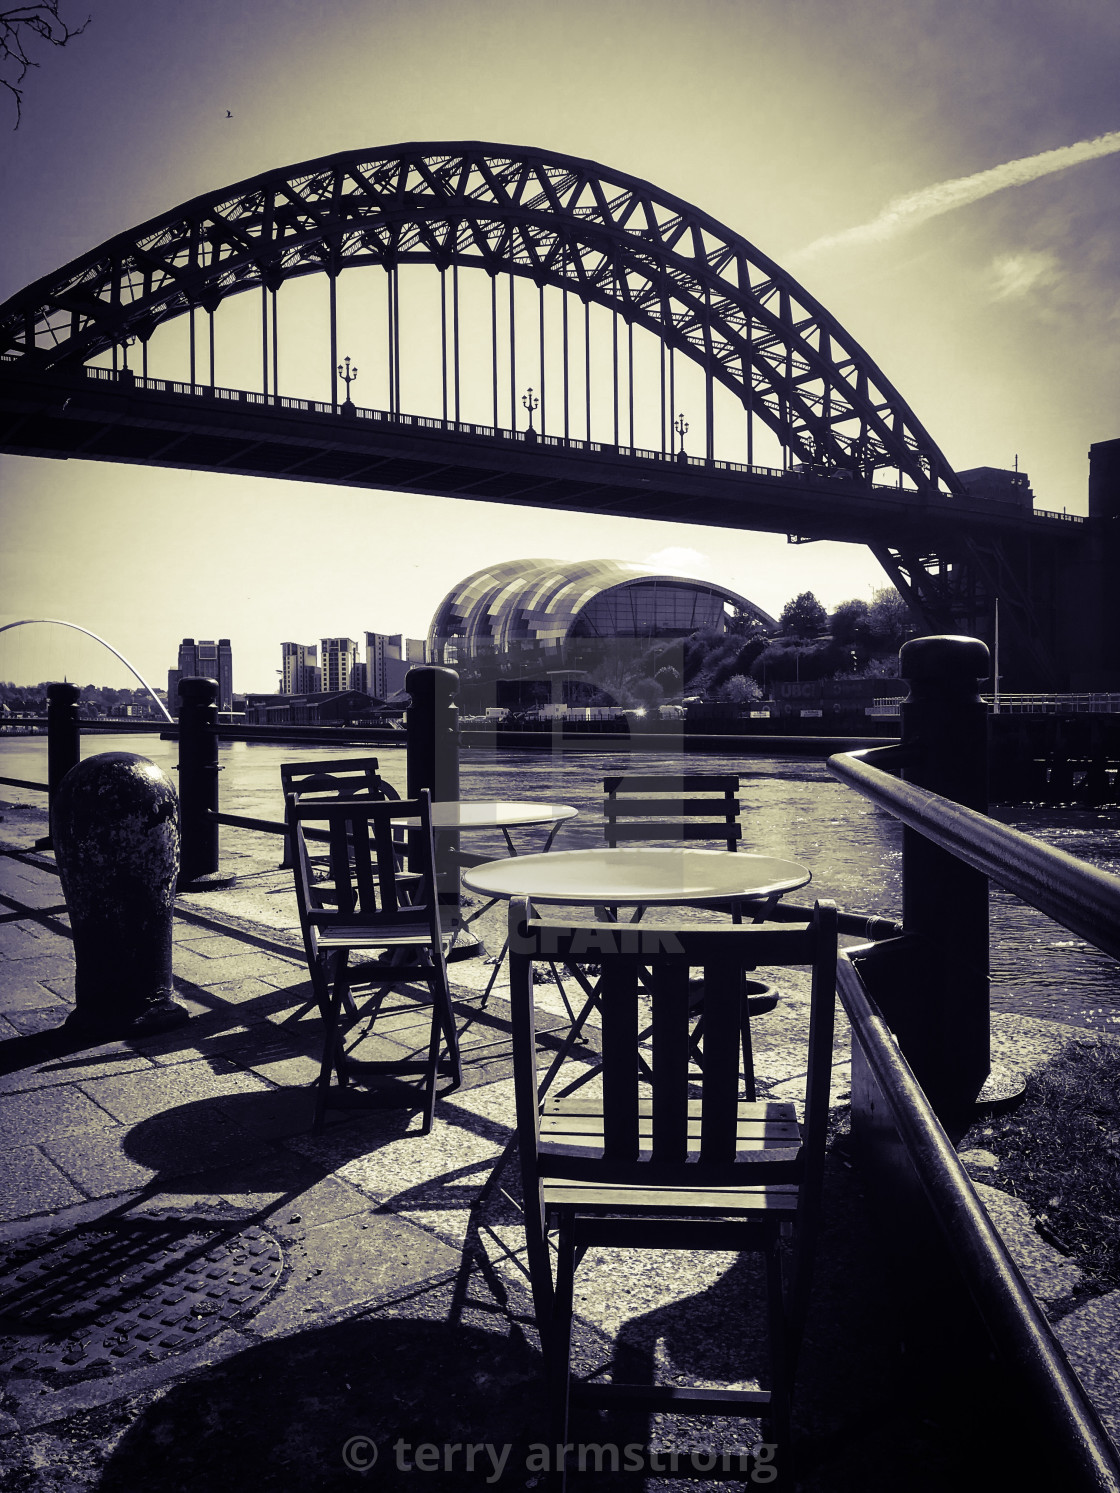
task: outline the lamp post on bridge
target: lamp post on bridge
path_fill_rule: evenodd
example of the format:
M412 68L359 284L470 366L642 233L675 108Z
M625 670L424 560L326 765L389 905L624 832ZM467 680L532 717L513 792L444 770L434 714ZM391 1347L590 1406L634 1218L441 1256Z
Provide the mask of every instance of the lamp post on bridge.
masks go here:
M677 455L677 459L681 461L687 461L687 456L684 447L684 438L689 428L689 424L684 418L683 414L680 414L674 424L674 428L680 438L680 449Z
M522 398L522 402L528 413L529 424L526 433L526 439L530 441L537 441L537 434L533 425L533 413L539 406L539 400L534 395L532 387L529 387L528 391Z
M356 414L355 407L350 397L350 385L355 381L359 371L356 366L351 367L351 357L345 356L345 368L339 363L337 370L339 377L346 383L346 397L340 408L343 414L351 416Z

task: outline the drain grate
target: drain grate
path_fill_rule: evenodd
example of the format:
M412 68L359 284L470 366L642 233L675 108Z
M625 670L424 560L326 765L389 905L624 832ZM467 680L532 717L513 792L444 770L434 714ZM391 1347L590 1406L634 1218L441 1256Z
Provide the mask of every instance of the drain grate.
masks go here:
M167 1215L109 1219L0 1244L0 1378L32 1377L54 1387L150 1364L193 1346L258 1309L280 1279L284 1261L278 1242L259 1227L242 1228L215 1220Z

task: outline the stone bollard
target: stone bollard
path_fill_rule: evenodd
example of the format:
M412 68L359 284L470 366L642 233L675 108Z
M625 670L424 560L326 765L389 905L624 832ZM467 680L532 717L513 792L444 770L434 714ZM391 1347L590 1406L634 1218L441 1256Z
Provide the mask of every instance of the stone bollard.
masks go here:
M47 684L47 715L48 807L53 804L59 786L66 775L80 760L80 732L79 711L80 691L78 686L64 682ZM52 838L49 834L36 842L36 848L52 849Z
M216 817L219 803L217 713L218 681L200 676L188 676L179 680L179 786L181 851L180 890L217 873L219 862L219 825Z
M897 1012L899 1042L938 1114L964 1112L977 1098L990 1072L988 879L910 828L903 828L903 921L906 932L921 939L925 991ZM900 709L904 780L984 814L988 809L988 709L978 693L978 681L989 674L989 649L978 639L955 636L929 636L905 643L900 653L900 673L911 689Z
M51 823L57 861L73 932L76 967L76 1007L66 1024L67 1029L100 1038L138 1036L170 1029L189 1021L189 1012L172 997L172 913L178 863L177 803L173 785L154 763L133 753L113 752L91 756L72 769L60 784L52 810Z
M423 788L429 789L433 803L456 801L459 797L459 739L458 712L454 699L460 682L456 670L441 666L418 666L408 671L404 684L412 700L406 716L407 797L415 799ZM436 838L436 865L441 915L449 928L459 924L459 835L443 830Z

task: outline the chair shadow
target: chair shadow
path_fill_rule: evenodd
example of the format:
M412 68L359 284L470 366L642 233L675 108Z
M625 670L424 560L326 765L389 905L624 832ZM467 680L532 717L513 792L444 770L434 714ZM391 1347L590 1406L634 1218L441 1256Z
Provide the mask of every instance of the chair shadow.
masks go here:
M450 1490L485 1487L500 1462L504 1486L525 1486L532 1427L545 1425L540 1354L532 1340L500 1310L475 1310L472 1321L445 1321L446 1293L436 1291L366 1316L252 1347L171 1388L118 1441L98 1485L99 1493L194 1493L201 1487L217 1493L248 1488L269 1493L288 1493L297 1488L326 1493L362 1486L356 1474L368 1470L371 1487L414 1490L419 1482ZM467 1447L474 1447L471 1471L467 1467Z

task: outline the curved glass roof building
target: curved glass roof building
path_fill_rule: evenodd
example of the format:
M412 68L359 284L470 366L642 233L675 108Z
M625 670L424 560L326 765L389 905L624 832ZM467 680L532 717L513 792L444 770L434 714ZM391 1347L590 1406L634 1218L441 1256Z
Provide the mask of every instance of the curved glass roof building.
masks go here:
M701 628L724 629L731 618L747 616L775 629L777 621L744 597L712 582L653 574L638 564L608 560L565 561L531 559L502 562L474 572L452 589L438 607L428 634L430 660L454 666L478 657L554 650L562 655L572 643L626 639L636 644L687 636Z

